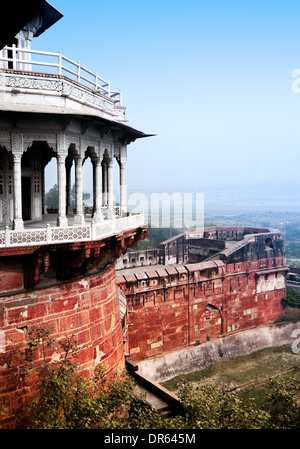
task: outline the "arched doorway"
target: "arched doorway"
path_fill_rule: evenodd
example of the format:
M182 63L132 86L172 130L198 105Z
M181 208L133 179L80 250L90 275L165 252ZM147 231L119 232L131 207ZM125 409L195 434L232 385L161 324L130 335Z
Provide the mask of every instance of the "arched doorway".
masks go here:
M44 141L33 141L32 145L25 150L21 159L21 180L22 202L22 217L23 221L40 221L45 213L47 213L47 208L45 196L46 192L45 185L45 168L52 158L56 156L54 150Z
M83 161L82 184L82 196L83 206L86 216L93 217L95 210L95 181L96 181L95 177L94 160L97 156L93 147L89 147L85 152L85 156Z

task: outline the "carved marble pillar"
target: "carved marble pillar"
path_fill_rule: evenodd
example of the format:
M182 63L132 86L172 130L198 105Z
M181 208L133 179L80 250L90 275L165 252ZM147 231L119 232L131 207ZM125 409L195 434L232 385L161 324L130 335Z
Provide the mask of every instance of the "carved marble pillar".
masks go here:
M125 177L125 174L126 160L119 159L118 161L119 165L120 173L120 216L126 215L127 211L127 189Z
M107 168L107 164L105 160L103 159L101 166L102 164L102 204L104 207L107 206Z
M103 218L101 210L102 200L101 202L102 197L101 190L101 163L100 158L94 158L93 160L94 176L94 213L93 217L95 221L101 221Z
M107 210L109 220L114 218L114 213L113 192L113 158L107 160L107 168L108 166L107 173L107 187Z
M83 196L82 191L83 193L82 184L82 168L83 160L81 156L76 156L75 159L75 188L76 210L75 215L74 222L78 224L83 224L85 221L83 207L83 202L82 198Z
M57 226L68 226L68 221L66 215L66 174L65 163L66 155L57 155L57 169L58 191L58 209Z
M72 202L72 195L71 176L72 160L67 160L66 163L66 188L67 208L67 214L71 214L73 213Z
M46 197L45 182L45 165L43 165L42 168L42 181L41 179L42 186L42 213L43 215L47 215L48 211L47 213Z
M24 225L22 217L22 192L21 169L21 164L22 154L13 154L13 173L14 191L13 189L14 197L14 210L13 229L23 229Z

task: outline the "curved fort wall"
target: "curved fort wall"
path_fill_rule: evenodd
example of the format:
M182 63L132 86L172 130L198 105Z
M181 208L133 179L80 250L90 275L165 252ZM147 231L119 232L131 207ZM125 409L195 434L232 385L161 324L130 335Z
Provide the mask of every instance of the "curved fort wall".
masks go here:
M26 385L25 391L21 382L18 386L20 371L24 367L19 361L19 353L25 349L28 330L37 324L53 328L51 336L57 340L74 335L78 344L78 350L77 361L82 375L90 376L93 370L100 362L111 372L115 370L124 368L124 352L118 295L115 280L115 273L114 264L100 273L72 281L26 292L7 295L1 305L0 320L1 332L5 339L5 348L0 355L0 396L6 412L6 418L1 424L10 426L17 415L17 411L23 408L23 401L31 394L33 385ZM59 358L59 354L51 348L50 361ZM42 362L42 353L35 363Z
M1 418L0 427L14 427L18 411L24 409L24 401L34 393L34 385L20 382L20 375L24 366L24 359L20 355L27 345L28 331L37 325L52 328L51 337L58 341L66 337L74 336L78 344L77 362L80 374L89 377L96 366L101 365L107 369L108 375L125 368L125 351L123 335L126 324L126 304L116 285L115 259L131 245L135 245L145 230L138 228L124 233L118 238L114 236L100 241L78 242L68 244L13 248L7 249L0 260L0 405L5 411L5 418ZM46 353L49 361L59 360L61 356L60 348L57 344ZM44 359L41 350L34 361L37 365Z
M277 232L260 232L256 234L241 234L233 242L232 235L238 228L227 228L231 241L226 247L207 262L158 265L117 271L117 283L127 297L130 323L129 334L129 349L130 359L134 361L161 356L166 353L261 325L272 323L282 315L283 311L281 300L286 294L286 262L282 235ZM186 242L187 252L190 245ZM218 227L213 231L219 231ZM271 241L271 247L267 246Z
M5 349L0 356L1 380L1 393L5 388L5 384L12 375L18 372L18 367L5 370L9 359L13 361L14 357L26 342L28 329L38 324L52 328L51 337L58 339L68 336L74 335L78 343L78 362L82 374L90 374L93 368L101 362L110 370L124 365L124 357L121 322L117 288L115 281L115 270L113 264L100 273L42 288L35 288L27 291L8 294L2 299L0 317L1 331L5 339ZM18 273L15 272L13 277L17 279ZM10 273L7 278L12 278Z

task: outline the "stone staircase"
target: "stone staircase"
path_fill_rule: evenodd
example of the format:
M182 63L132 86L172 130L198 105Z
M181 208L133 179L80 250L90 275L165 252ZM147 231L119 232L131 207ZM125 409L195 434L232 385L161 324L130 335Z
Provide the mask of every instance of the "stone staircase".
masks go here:
M156 382L138 373L138 364L137 364L127 359L126 364L128 374L134 379L136 386L136 392L142 395L148 405L152 407L156 410L165 418L170 417L182 412L183 408L179 398L172 392L168 390Z
M153 393L148 389L141 385L136 381L136 389L135 391L142 396L147 404L151 407L158 411L160 415L164 418L166 418L174 416L174 407L173 407L168 403Z

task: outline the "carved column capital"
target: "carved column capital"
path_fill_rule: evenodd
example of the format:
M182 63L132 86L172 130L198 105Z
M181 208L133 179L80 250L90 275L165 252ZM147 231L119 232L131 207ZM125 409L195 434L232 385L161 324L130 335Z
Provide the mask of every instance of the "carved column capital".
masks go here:
M57 154L57 163L60 164L64 164L65 166L66 160L66 156L68 155L64 154Z
M84 164L83 163L83 157L80 155L75 155L74 158L75 164L76 166Z
M13 131L11 134L11 139L12 153L18 153L22 154L24 150L23 137L23 133L21 133L18 131Z
M12 153L13 161L16 163L21 163L22 157L22 153Z
M100 167L102 163L102 162L100 157L92 157L92 164L95 166Z

